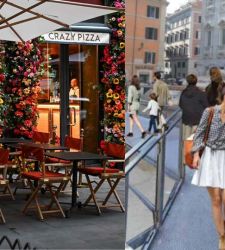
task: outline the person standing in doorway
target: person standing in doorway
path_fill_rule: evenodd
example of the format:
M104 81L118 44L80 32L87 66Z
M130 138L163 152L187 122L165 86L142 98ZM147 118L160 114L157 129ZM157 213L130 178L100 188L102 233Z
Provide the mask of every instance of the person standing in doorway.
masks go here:
M206 93L202 91L196 86L198 78L193 74L189 74L186 78L188 85L182 92L180 98L179 105L182 111L183 134L183 139L185 139L191 135L196 129L198 124L199 124L203 111L208 107L208 103Z
M79 95L79 84L77 79L75 78L74 77L71 81L71 86L69 94L70 97L77 97L78 99Z
M199 125L195 134L194 141L194 145L192 149L194 155L193 166L196 170L192 180L192 184L202 187L206 187L208 191L209 195L211 199L213 216L215 225L219 236L219 249L225 249L225 225L224 221L225 219L224 215L225 201L225 86L224 84L218 94L219 99L218 100L221 104L208 108L204 111ZM204 139L208 125L210 115L213 115L206 145L204 143ZM204 151L200 159L200 153L204 147Z
M149 97L150 97L150 101L148 102L148 106L141 112L147 112L145 111L150 110L149 112L150 118L148 132L151 133L151 130L153 126L154 132L154 134L157 134L158 130L157 129L157 119L159 114L160 108L158 103L157 102L157 98L155 93L151 93Z
M134 75L132 78L130 86L128 88L128 105L129 121L130 129L129 127L129 132L127 135L127 136L132 137L133 135L133 126L135 122L141 132L141 137L144 138L146 134L139 120L137 115L140 107L140 99L141 95L140 88L140 84L139 79L137 75Z
M161 79L161 73L159 72L155 72L153 78L154 82L153 87L153 92L156 94L158 103L162 111L164 107L168 105L168 102L171 97L170 97L168 85L163 81Z

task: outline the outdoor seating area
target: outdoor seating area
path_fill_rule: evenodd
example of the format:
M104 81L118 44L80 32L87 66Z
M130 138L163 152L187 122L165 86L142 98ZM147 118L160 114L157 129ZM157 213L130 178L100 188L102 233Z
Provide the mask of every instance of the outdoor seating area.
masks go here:
M105 146L101 154L97 154L82 151L81 140L67 136L65 139L65 146L48 143L50 139L48 133L43 133L35 132L35 137L30 141L23 142L14 140L5 138L1 138L3 142L0 151L0 170L2 170L2 175L0 185L3 189L3 197L0 195L1 203L1 220L0 231L9 231L8 237L10 235L15 238L16 234L9 228L15 228L15 231L19 233L21 229L24 230L23 224L26 223L27 237L26 233L20 234L26 242L31 242L34 246L34 237L29 234L29 227L36 228L35 233L40 234L49 227L54 227L51 233L60 234L60 229L56 226L58 223L63 224L64 236L67 237L66 230L72 229L77 231L80 224L86 231L88 227L97 221L101 224L110 223L110 229L115 224L115 229L123 225L123 223L115 223L124 219L125 186L123 161L124 155L124 147L120 147L120 154L115 155L118 149L118 144L113 153L109 151L114 148L112 144L105 143ZM121 245L125 239L121 234L117 240L121 239ZM93 164L85 164L85 160L92 160ZM87 185L78 185L84 181L86 176ZM95 227L96 233L103 230L99 227ZM89 206L91 201L95 206ZM19 187L22 182L23 188ZM46 241L43 246L47 247ZM105 244L111 242L106 240ZM108 201L113 204L108 205ZM43 242L39 242L39 247Z

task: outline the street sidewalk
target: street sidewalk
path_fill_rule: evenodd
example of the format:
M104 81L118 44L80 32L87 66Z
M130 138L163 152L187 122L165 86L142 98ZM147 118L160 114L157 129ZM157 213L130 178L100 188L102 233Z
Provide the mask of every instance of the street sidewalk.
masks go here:
M185 182L181 189L166 219L154 241L151 249L154 250L218 250L218 240L216 231L211 214L211 206L207 191L205 188L201 188L191 185L191 179L193 174L193 170L186 169L186 177ZM134 129L134 137L126 137L126 143L132 147L142 140L140 131L138 129L135 124ZM179 132L177 128L170 139L170 143L166 150L168 155L172 155L174 158L174 148L177 143L176 139L174 139L175 134ZM140 120L144 128L148 128L148 119L140 116ZM174 171L173 166L171 163L171 158L166 158L166 164L170 170ZM126 117L126 132L128 132L128 117Z

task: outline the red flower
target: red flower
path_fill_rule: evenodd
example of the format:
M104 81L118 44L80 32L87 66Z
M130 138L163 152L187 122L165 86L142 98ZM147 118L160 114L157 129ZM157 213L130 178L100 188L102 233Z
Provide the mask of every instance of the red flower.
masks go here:
M19 111L17 111L16 110L15 115L19 117L23 117L23 112Z
M24 124L26 127L31 127L32 125L32 121L30 120L26 120L25 119Z

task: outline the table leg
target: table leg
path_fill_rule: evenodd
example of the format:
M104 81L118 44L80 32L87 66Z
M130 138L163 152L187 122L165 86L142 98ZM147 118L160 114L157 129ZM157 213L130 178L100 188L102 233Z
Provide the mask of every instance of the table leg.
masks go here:
M72 200L71 207L77 206L77 173L78 163L77 161L73 161L73 168L72 172L73 170L72 185Z

